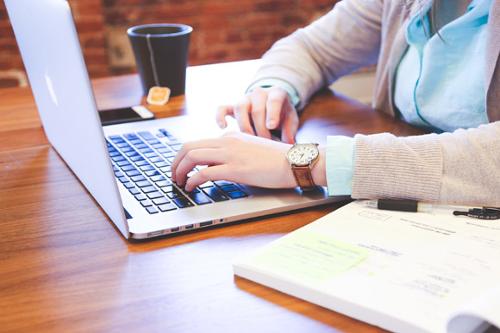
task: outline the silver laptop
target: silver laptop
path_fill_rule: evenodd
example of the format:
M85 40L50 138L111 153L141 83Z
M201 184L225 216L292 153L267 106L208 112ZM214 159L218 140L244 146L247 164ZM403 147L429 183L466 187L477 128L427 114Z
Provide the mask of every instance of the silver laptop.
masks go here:
M79 42L70 7L66 0L4 0L23 59L46 135L52 145L96 200L125 238L144 239L227 223L264 215L308 207L344 199L328 197L324 188L312 193L303 194L294 190L264 190L224 181L207 182L191 193L186 193L170 181L170 164L184 141L218 134L215 124L211 126L186 116L102 127Z

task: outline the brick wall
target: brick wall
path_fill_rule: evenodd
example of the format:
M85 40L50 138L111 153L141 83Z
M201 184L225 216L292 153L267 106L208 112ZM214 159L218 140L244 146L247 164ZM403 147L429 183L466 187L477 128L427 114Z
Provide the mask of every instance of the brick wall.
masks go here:
M257 58L279 38L306 24L327 11L333 6L335 0L155 0L70 0L89 72L92 77L97 77L133 71L133 61L125 34L126 28L133 25L160 22L184 23L193 26L194 30L191 41L189 60L190 65ZM23 83L23 67L2 0L0 4L0 87Z

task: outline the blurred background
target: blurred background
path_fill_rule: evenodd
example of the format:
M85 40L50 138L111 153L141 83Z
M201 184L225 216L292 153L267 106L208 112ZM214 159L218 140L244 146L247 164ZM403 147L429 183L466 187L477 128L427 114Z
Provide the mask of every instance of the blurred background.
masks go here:
M92 78L135 72L135 64L126 32L127 27L140 24L165 22L174 23L184 23L194 27L190 46L189 65L195 65L258 58L278 39L309 23L332 8L336 1L331 0L144 0L68 0L72 8L89 72ZM0 1L0 88L28 85L23 66L3 1Z

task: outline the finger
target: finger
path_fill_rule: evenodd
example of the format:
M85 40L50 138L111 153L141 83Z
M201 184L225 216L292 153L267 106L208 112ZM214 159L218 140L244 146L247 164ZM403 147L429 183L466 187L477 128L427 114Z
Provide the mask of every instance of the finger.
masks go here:
M282 115L283 109L285 106L285 102L287 102L287 94L284 90L280 89L273 89L268 92L267 104L266 107L267 111L266 120L266 127L269 129L275 129L279 126Z
M225 118L227 116L234 116L234 110L233 106L226 105L224 106L220 106L217 111L216 114L216 121L219 127L223 129L227 127L227 122Z
M251 104L249 97L245 96L243 100L235 106L234 111L234 115L238 123L239 127L241 131L253 135L255 135L251 122L250 118Z
M222 165L210 166L199 171L194 173L187 181L185 186L185 190L189 192L194 190L198 186L208 181L227 180L234 181L234 179L229 179L232 177L229 177L230 173L229 167L225 164L220 164Z
M171 166L172 172L172 179L174 182L176 181L175 176L177 167L179 163L189 151L196 149L211 148L217 148L221 146L221 138L217 138L213 139L208 139L196 141L188 142L183 145L181 150L177 153L175 158Z
M292 144L295 143L295 137L298 130L299 125L299 121L297 112L296 112L295 108L289 104L286 108L285 117L282 124L282 138L281 138L283 142Z
M175 170L175 175L176 183L181 186L185 183L188 173L193 170L194 167L198 165L207 165L220 164L224 163L224 161L220 149L208 148L198 149L192 150L186 153L183 159L180 161Z
M251 114L253 125L257 135L263 137L270 139L271 135L269 131L266 127L266 107L267 93L263 89L257 88L250 96L252 104L251 109Z

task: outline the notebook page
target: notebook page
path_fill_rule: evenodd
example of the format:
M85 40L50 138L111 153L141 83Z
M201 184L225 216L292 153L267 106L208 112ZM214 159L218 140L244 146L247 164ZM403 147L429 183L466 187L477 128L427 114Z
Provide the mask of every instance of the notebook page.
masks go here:
M287 287L285 292L306 299L311 293L305 291L313 291L332 300L331 307L323 300L322 305L391 330L402 330L399 324L393 326L388 318L396 318L419 330L446 332L446 324L451 313L485 290L494 286L500 278L500 223L491 221L475 221L468 218L453 217L452 210L445 207L429 214L380 211L367 207L361 202L354 202L274 242L234 265L236 273L241 272L243 277L259 276L259 283L266 284L266 279L274 281L274 288L281 280ZM363 318L363 312L343 310L341 300L365 308L370 318Z

